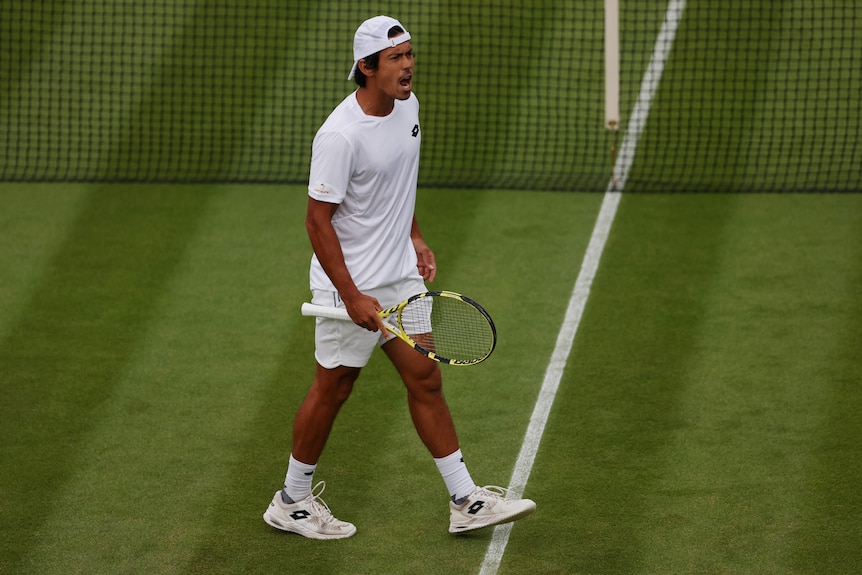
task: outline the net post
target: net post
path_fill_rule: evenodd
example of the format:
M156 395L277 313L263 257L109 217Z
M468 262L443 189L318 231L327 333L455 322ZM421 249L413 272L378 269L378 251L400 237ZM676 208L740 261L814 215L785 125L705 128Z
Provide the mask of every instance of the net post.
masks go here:
M604 32L605 72L605 127L610 133L611 138L610 151L611 169L613 186L616 187L615 167L617 152L617 138L620 122L619 104L620 86L619 16L619 0L604 0Z

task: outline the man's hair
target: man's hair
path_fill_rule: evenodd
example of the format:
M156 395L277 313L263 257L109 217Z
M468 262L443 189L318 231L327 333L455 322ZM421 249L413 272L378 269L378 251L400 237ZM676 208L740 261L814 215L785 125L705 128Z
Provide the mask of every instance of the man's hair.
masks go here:
M373 70L376 70L379 64L380 51L362 59L369 68ZM362 72L361 69L357 66L354 76L354 80L359 87L365 87L367 78ZM405 30L399 26L393 26L388 30L387 37L392 38L401 34L405 33Z

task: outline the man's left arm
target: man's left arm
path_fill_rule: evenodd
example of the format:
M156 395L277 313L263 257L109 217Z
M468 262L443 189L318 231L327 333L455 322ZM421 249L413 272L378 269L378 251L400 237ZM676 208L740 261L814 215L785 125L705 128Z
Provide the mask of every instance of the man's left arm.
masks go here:
M433 252L426 243L423 238L415 216L414 214L412 223L410 236L417 256L417 267L420 274L425 281L432 282L436 276L436 261Z

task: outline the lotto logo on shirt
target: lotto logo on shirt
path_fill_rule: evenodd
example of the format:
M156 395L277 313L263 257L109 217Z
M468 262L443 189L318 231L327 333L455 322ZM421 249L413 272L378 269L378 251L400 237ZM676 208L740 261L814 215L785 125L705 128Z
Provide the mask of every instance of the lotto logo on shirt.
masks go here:
M333 193L333 189L330 185L323 183L317 183L314 188L315 193L322 195L329 195Z

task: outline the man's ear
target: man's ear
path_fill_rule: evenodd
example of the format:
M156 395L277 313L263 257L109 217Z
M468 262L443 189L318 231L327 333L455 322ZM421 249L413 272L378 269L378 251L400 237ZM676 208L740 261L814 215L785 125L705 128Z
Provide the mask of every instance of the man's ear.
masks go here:
M358 67L361 72L366 76L372 76L376 70L369 67L366 63L365 59L361 59L358 63Z

